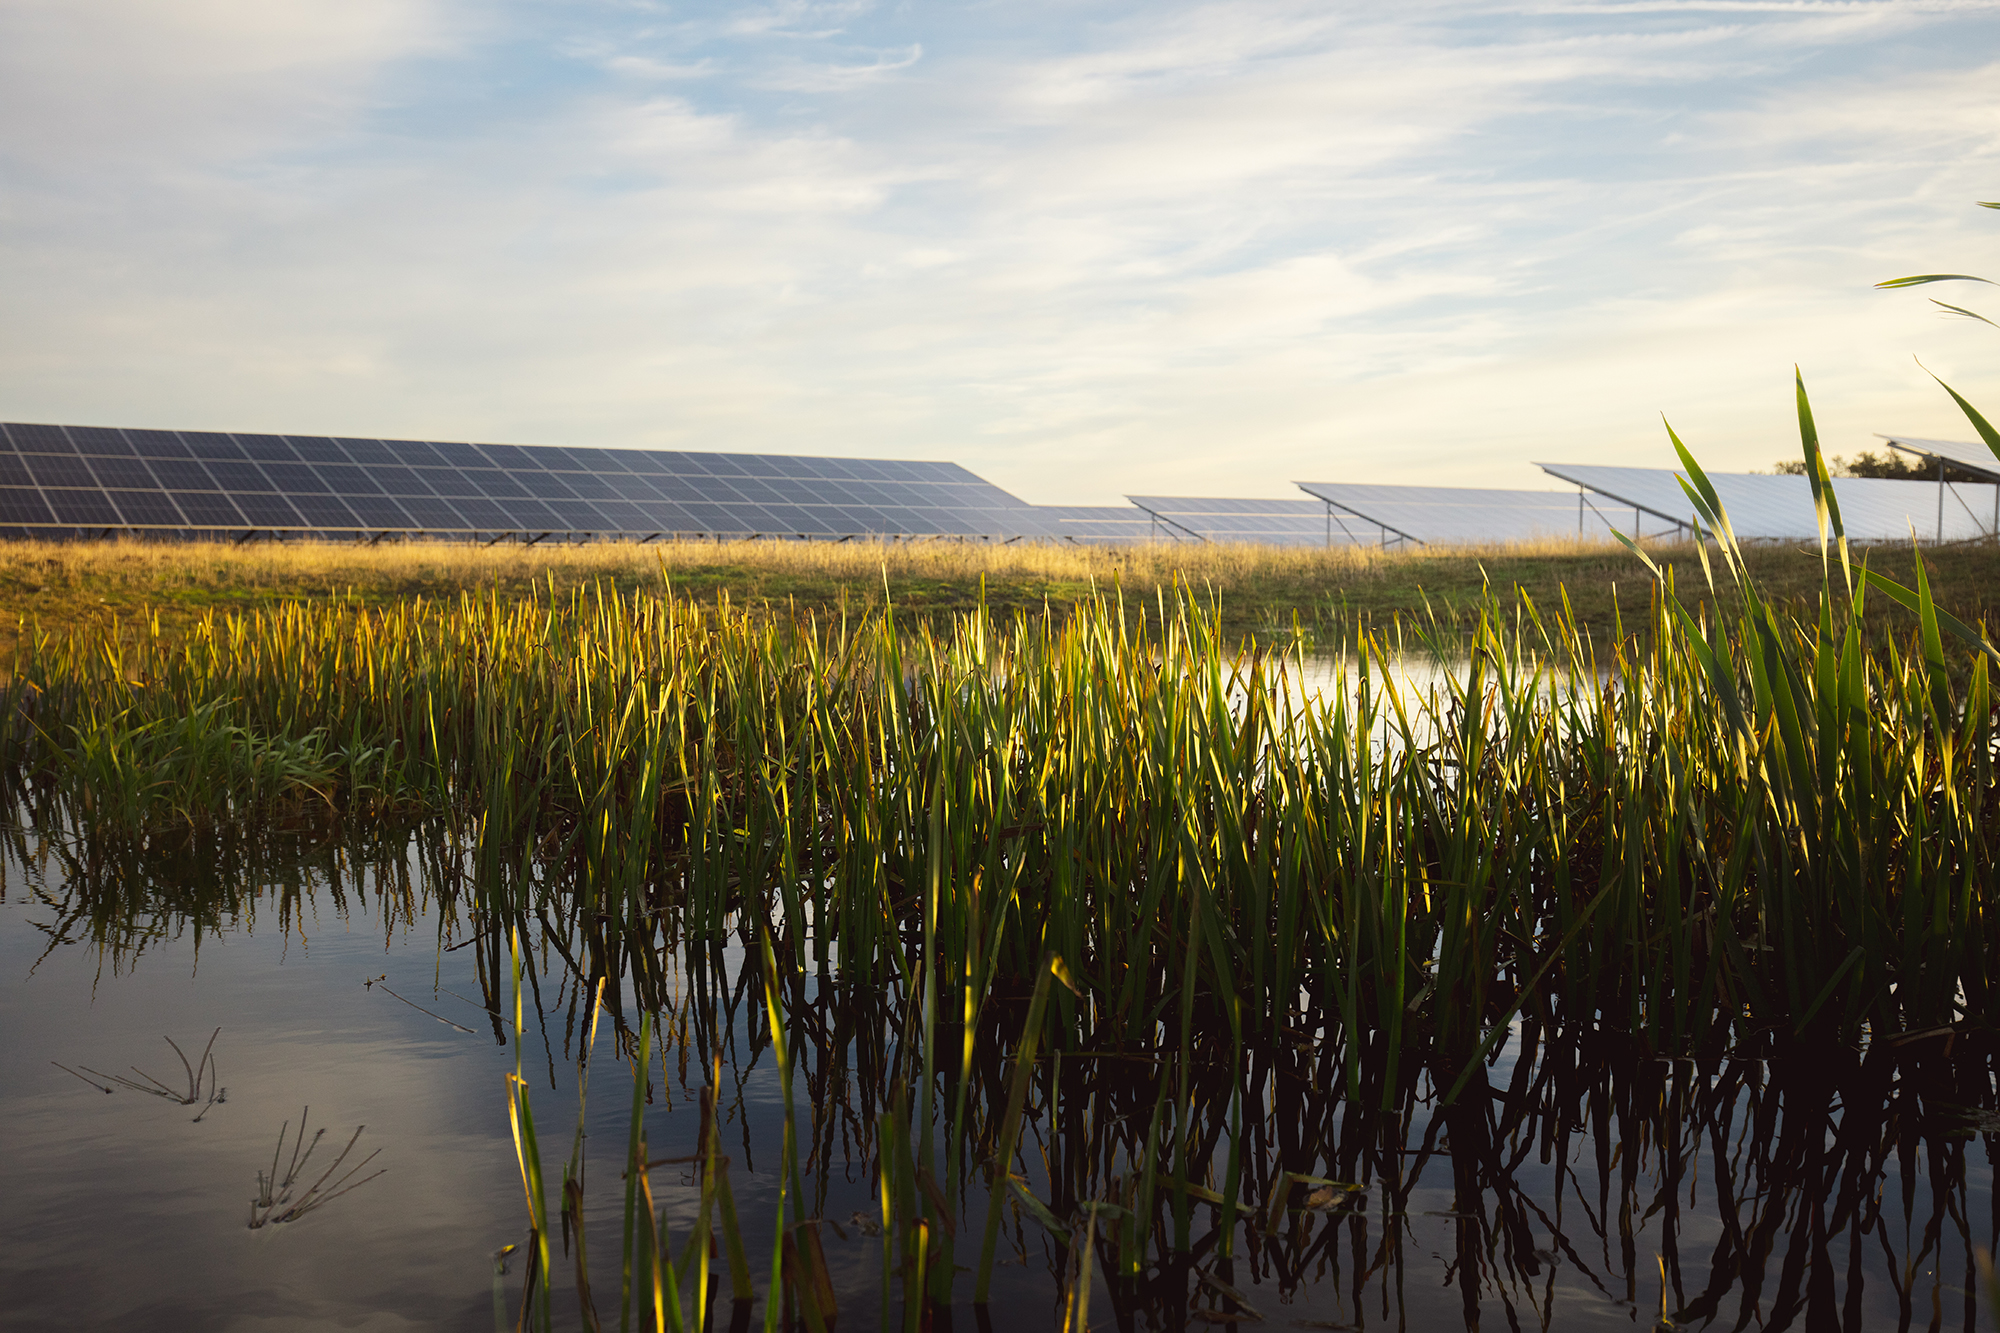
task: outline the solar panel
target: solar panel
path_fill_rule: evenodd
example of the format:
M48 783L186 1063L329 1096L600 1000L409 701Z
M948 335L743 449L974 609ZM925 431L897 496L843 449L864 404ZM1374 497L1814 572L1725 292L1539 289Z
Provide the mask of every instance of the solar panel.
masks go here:
M151 528L190 531L293 531L353 535L398 532L630 535L859 535L1006 538L1061 535L1053 519L960 466L939 461L865 460L215 432L169 431L4 422L0 429L0 523L12 528Z
M132 446L124 437L123 432L110 428L74 427L67 430L70 438L80 452L88 455L131 456L135 453Z
M2000 459L1983 443L1927 439L1884 435L1877 437L1885 440L1894 449L1945 462L1964 470L2000 483Z
M342 496L343 501L356 515L367 528L380 530L422 530L423 525L416 522L392 499L380 495L348 494Z
M1051 526L1052 534L1065 541L1081 544L1112 544L1156 540L1156 522L1150 514L1134 505L1121 506L1034 506L1036 516Z
M296 509L283 497L274 494L240 493L231 497L246 519L253 527L278 529L300 526L302 521Z
M1313 545L1344 544L1347 540L1329 525L1326 505L1320 500L1192 497L1130 496L1131 502L1157 520L1161 539L1243 542L1284 545Z
M1832 484L1847 535L1855 541L1952 541L1992 535L2000 523L2000 489L1984 483L1943 485L1934 482L1840 477ZM1808 479L1802 476L1712 473L1707 474L1728 513L1731 527L1739 537L1752 540L1817 540L1817 520ZM1644 516L1646 536L1674 526L1687 531L1695 512L1673 470L1593 465L1542 463L1543 470L1582 487L1637 518Z
M195 457L206 459L241 459L246 457L243 451L228 435L210 432L180 432L181 438Z
M165 493L158 490L122 490L115 489L105 491L128 526L177 528L185 525L186 519Z
M88 461L98 484L108 488L157 489L158 482L144 461L137 458L93 457Z
M96 479L82 458L72 455L29 454L22 457L35 482L44 487L88 487L96 485Z
M127 430L125 434L139 456L149 458L169 458L186 459L194 456L188 447L173 432L150 430Z
M234 436L236 442L248 458L264 462L296 462L298 456L282 437L265 435L239 435Z
M37 490L17 487L0 487L0 523L40 526L54 523L53 515Z
M197 490L206 491L218 489L205 466L201 462L188 458L157 458L150 461L150 468L161 485L170 490Z
M238 529L251 527L228 497L219 493L202 491L171 491L173 501L178 505L191 524L199 528L218 529Z
M1429 544L1512 542L1566 536L1608 537L1614 525L1631 532L1630 514L1607 513L1603 505L1569 492L1514 489L1437 487L1318 482L1299 482L1300 489L1328 503L1333 528L1350 540L1393 544L1401 540Z
M97 488L81 489L52 489L44 486L42 493L60 523L79 526L102 527L121 526L123 521L103 491Z
M16 449L22 452L55 453L75 453L74 447L61 426L8 423L7 433Z

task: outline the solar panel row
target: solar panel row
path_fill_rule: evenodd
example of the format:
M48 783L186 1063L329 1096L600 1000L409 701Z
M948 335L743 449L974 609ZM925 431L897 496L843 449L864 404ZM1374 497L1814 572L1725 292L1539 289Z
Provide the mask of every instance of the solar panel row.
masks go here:
M1381 540L1385 545L1408 539L1424 544L1511 542L1553 537L1609 537L1613 525L1629 532L1638 530L1628 510L1609 517L1601 506L1576 494L1553 491L1482 488L1427 487L1352 483L1298 482L1300 488L1328 503L1335 527L1362 541Z
M141 430L7 423L0 425L0 526L21 527L471 533L899 535L1046 536L1031 506L953 463Z
M1189 497L1130 496L1132 503L1157 519L1161 527L1181 537L1209 541L1288 545L1348 544L1352 541L1328 521L1327 506L1320 500L1258 499Z
M1834 479L1833 488L1847 537L1859 542L1954 541L1993 536L2000 525L2000 487L1979 482L1939 486L1934 482L1852 477ZM1738 537L1756 540L1816 541L1819 522L1808 479L1802 476L1710 473L1709 477ZM1688 531L1694 522L1693 507L1671 469L1542 463L1543 470L1618 504L1650 516L1647 531L1651 535L1672 524Z

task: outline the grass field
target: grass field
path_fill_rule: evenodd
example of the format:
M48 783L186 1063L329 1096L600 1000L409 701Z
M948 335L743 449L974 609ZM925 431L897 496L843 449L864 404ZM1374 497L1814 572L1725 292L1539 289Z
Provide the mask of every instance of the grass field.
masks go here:
M1294 618L1324 636L1357 619L1377 623L1430 609L1467 617L1486 583L1505 596L1520 588L1539 606L1555 606L1566 592L1578 625L1603 638L1621 615L1627 625L1645 623L1652 581L1640 562L1616 544L1566 542L1408 551L1185 545L1096 548L1032 545L736 542L539 547L406 544L365 547L327 544L257 545L26 542L0 544L0 660L7 659L24 623L60 630L155 615L171 637L212 609L247 610L293 601L378 606L487 589L508 600L605 581L625 594L658 591L666 580L682 595L711 602L724 593L738 606L791 605L821 613L878 609L887 595L903 615L941 620L976 609L982 597L997 615L1051 606L1063 617L1098 588L1150 603L1178 579L1197 592L1219 596L1225 631L1233 637L1287 637ZM1986 544L1932 549L1924 554L1938 603L1970 621L1991 620L2000 600L2000 547ZM1764 546L1746 551L1752 572L1773 602L1804 607L1821 589L1818 553L1801 546ZM1693 548L1666 547L1659 552L1691 600L1706 589ZM1872 552L1873 567L1906 584L1913 579L1909 549L1889 547ZM1910 618L1878 598L1869 621L1908 629Z

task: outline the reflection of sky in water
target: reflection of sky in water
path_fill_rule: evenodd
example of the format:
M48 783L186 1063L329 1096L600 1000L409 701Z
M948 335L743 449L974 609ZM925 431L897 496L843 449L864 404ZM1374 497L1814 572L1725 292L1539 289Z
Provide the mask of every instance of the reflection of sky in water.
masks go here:
M47 947L53 908L33 898L25 867L10 859L0 923L0 1121L8 1125L0 1182L0 1305L9 1327L265 1330L335 1326L371 1330L493 1327L491 1254L527 1231L503 1098L513 1050L495 1045L471 950L440 951L438 914L349 889L342 912L323 886L305 895L289 931L271 906L196 943L191 929L117 970L88 942ZM1579 1203L1597 1199L1589 1137L1575 1138L1566 1204L1556 1182L1563 1165L1525 1156L1515 1179L1567 1232L1575 1254L1512 1292L1517 1313L1553 1300L1553 1328L1646 1325L1657 1306L1658 1219L1633 1219L1638 1283L1627 1289L1616 1230L1598 1235ZM363 1123L359 1155L379 1147L387 1174L297 1223L251 1232L248 1203L283 1125L305 1106L326 1130L321 1164ZM767 1051L751 1070L738 1011L736 1068L724 1067L725 1138L758 1290L766 1284L780 1095ZM601 1028L589 1118L588 1219L601 1313L614 1307L629 1069L614 1059L609 1022ZM1399 1298L1409 1327L1458 1325L1462 1298L1445 1271L1456 1248L1450 1164L1436 1161L1408 1200ZM526 1058L553 1196L574 1128L573 1066L565 1055L568 997L554 977L543 980L544 1021L530 1012ZM196 1125L192 1109L124 1090L106 1097L48 1062L120 1072L134 1065L175 1084L183 1071L160 1034L171 1034L194 1058L213 1027L226 1100ZM995 1311L1033 1327L1052 1323L1060 1253L1032 1224L1002 1241ZM702 1064L657 1056L647 1129L654 1158L693 1151ZM846 1238L824 1232L846 1328L876 1326L881 1248L849 1225ZM837 1155L806 1170L809 1212L847 1224L854 1213L878 1216L870 1162ZM1349 1320L1348 1274L1316 1271L1289 1301L1239 1269L1236 1280L1273 1322ZM1680 1256L1691 1296L1721 1228L1707 1196L1680 1211ZM653 1181L684 1237L696 1196L685 1167L663 1166ZM1864 1309L1894 1322L1894 1292L1871 1246ZM469 1036L363 983L382 974L400 994L476 1031ZM1974 1153L1968 1172L1976 1216L1990 1190L1990 1168ZM802 1073L797 1088L803 1152L814 1099ZM1381 1241L1384 1194L1375 1189L1366 1252ZM1503 1087L1513 1064L1504 1050L1493 1077ZM1538 1222L1534 1245L1561 1251ZM1506 1322L1491 1287L1483 1311ZM509 1305L519 1292L519 1261L508 1278ZM976 1255L976 1221L958 1259ZM973 1189L968 1212L983 1216L983 1197ZM1112 1313L1101 1289L1095 1311L1106 1322ZM564 1294L571 1268L556 1248Z

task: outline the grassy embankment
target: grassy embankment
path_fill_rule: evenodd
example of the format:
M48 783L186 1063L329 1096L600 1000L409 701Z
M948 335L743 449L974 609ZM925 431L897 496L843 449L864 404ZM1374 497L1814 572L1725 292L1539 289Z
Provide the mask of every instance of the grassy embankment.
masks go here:
M1518 587L1540 607L1554 608L1566 593L1578 626L1601 643L1616 621L1644 626L1653 582L1632 555L1614 544L1551 542L1529 545L1408 551L1173 545L1118 549L1039 545L743 543L480 548L462 545L157 545L115 543L0 543L0 661L8 658L23 621L62 631L157 616L169 637L178 636L210 610L255 610L293 601L375 607L489 589L508 601L603 582L627 595L660 590L663 574L681 596L712 603L723 592L739 607L794 606L820 614L877 610L889 596L906 622L918 615L939 624L977 609L981 596L998 616L1050 606L1063 618L1096 590L1123 589L1131 603L1151 603L1178 578L1198 593L1218 595L1227 639L1286 637L1294 617L1321 636L1433 610L1469 623L1485 582L1504 597ZM1924 553L1937 603L1969 621L1991 620L2000 604L2000 547L1986 544L1931 549ZM1764 546L1745 550L1748 567L1769 598L1792 609L1809 609L1821 589L1818 555L1800 546ZM1659 554L1692 604L1708 600L1698 560L1691 548L1666 547ZM1914 579L1909 549L1885 546L1868 554L1874 568L1908 585ZM1914 622L1880 598L1869 610L1870 625L1909 629Z

